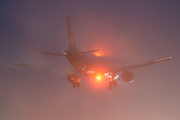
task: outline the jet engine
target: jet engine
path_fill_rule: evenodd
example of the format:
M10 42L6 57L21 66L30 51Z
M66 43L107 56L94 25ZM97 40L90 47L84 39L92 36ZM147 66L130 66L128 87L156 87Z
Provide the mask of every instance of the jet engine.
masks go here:
M123 70L122 78L124 81L129 83L133 82L134 76L134 74L133 73L128 71L129 70L125 70L124 72Z

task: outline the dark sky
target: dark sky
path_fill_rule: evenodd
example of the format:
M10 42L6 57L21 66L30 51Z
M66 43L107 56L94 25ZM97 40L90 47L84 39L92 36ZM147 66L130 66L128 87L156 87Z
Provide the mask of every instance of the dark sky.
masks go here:
M134 1L126 0L100 0L94 1L72 0L74 1L66 0L5 0L0 2L0 58L2 62L0 64L0 120L94 120L110 120L108 119L118 120L179 120L180 102L180 73L180 58L179 54L180 48L180 2L177 0L158 0L154 1L150 0L138 0ZM7 60L17 63L21 63L33 65L46 66L53 68L69 68L70 66L66 59L62 57L42 55L35 53L39 51L59 53L63 53L68 47L66 23L66 16L70 16L77 45L80 50L85 51L85 50L100 49L100 55L111 57L117 66L124 65L128 65L165 57L173 55L173 59L169 61L150 66L132 70L135 75L135 79L133 83L129 84L124 82L121 78L118 81L118 86L111 91L108 90L108 85L107 81L103 81L97 82L93 79L82 76L81 88L75 90L67 80L67 74L53 73L46 71L34 70L12 66L8 66L2 61Z

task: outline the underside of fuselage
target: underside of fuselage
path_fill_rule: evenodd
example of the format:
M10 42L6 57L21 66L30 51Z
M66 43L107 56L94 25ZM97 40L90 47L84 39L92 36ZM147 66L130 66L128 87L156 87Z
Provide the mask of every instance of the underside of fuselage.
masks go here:
M93 62L89 60L91 59L87 59L87 56L89 55L81 55L81 52L77 51L71 51L67 50L65 51L66 57L66 58L73 67L78 71L80 75L91 76L93 76L95 73L95 68L91 63Z

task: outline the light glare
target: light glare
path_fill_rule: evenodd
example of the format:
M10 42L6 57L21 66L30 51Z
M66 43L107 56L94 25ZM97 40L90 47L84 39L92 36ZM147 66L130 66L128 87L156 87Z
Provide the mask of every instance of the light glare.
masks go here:
M98 81L101 80L101 76L97 76L96 78Z

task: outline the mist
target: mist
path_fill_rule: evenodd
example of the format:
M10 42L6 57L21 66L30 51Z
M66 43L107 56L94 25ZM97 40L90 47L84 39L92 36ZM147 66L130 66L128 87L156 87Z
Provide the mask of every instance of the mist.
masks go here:
M83 1L77 0L73 1L65 0L57 1L59 0L18 0L16 1L9 0L0 2L0 12L1 16L0 21L0 92L0 120L55 120L59 119L90 120L107 120L111 119L136 120L152 119L165 120L171 119L176 120L180 118L179 112L180 108L179 101L180 101L179 92L180 91L179 84L180 59L179 54L180 37L179 30L180 23L179 2L173 1L122 1ZM137 69L131 70L135 75L135 79L133 83L129 84L123 81L121 77L117 80L118 84L112 91L108 91L108 82L103 80L98 82L94 79L82 76L81 87L74 89L67 79L67 75L59 72L54 72L39 70L35 70L7 65L5 61L10 61L16 63L55 68L62 68L73 69L72 67L64 57L43 55L36 52L64 53L68 48L68 41L66 23L66 16L70 17L74 35L78 49L84 51L100 49L99 54L103 57L107 57L119 67L161 58L173 55L173 59L169 61Z

